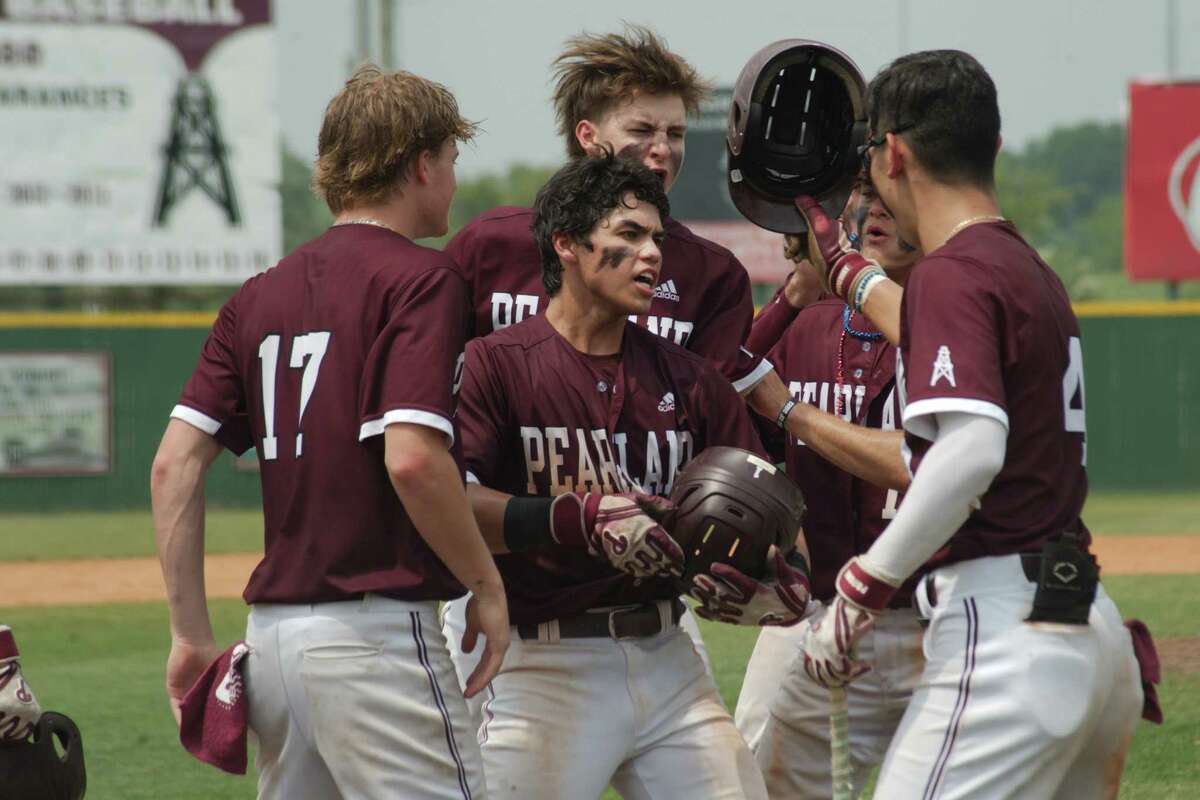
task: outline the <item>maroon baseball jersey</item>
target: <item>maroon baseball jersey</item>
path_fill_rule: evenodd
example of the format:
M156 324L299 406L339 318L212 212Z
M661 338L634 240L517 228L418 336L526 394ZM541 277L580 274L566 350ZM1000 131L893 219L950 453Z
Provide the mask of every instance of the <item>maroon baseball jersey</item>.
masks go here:
M1004 424L1008 432L1004 464L976 510L929 563L939 565L976 557L1036 550L1044 540L1070 529L1090 538L1079 516L1086 496L1084 390L1080 329L1061 281L1009 223L972 225L916 265L904 291L898 380L910 469L915 472L936 434L936 412L966 412L990 417Z
M668 496L679 469L704 448L719 445L739 447L764 455L741 398L708 361L631 324L627 324L620 356L596 357L579 353L540 315L469 344L459 415L468 480L517 496L551 496L577 490L611 493L640 490ZM541 622L593 608L678 597L678 590L669 580L634 580L585 551L552 546L529 552L496 557L509 597L509 612L514 624Z
M846 304L830 297L803 308L767 356L795 398L835 414L835 399L838 393L837 368L839 353L843 359L842 418L853 423L894 431L900 419L894 381L895 349L884 339L858 338L845 331L844 316ZM895 514L902 494L857 479L814 452L799 439L788 437L784 454L788 472L804 493L807 508L803 525L812 560L812 591L821 600L833 598L836 573L849 558L866 551ZM855 313L849 321L853 332L878 335L878 330L864 317ZM904 593L893 605L903 605L908 595Z
M665 239L662 248L662 268L648 315L630 316L635 323L712 361L740 392L753 386L770 369L765 361L741 347L749 332L754 311L748 274L730 251L698 236L674 219L664 220ZM447 244L446 250L464 270L471 288L476 336L484 336L544 311L547 301L542 282L542 261L531 230L533 215L530 208L501 207L477 216Z
M461 274L446 255L420 246L381 226L359 225L336 226L286 256L277 266L247 281L222 309L203 348L199 364L172 415L207 432L237 454L256 445L260 464L265 522L265 553L243 594L247 602L310 603L354 598L371 591L401 600L449 599L464 591L421 538L394 491L383 463L383 427L393 422L424 424L454 439L455 384L460 378L467 327L467 289Z

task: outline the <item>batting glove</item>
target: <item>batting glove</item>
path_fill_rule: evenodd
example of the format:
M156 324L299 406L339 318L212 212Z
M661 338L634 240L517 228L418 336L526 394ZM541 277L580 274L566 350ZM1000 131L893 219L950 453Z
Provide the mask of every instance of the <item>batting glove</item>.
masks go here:
M871 628L898 588L873 575L864 567L861 557L856 556L846 563L837 576L836 584L837 594L825 614L815 620L804 633L802 645L804 670L810 679L827 688L843 687L869 670L870 666L854 658L854 647Z
M21 673L18 659L19 653L11 629L6 625L0 625L0 744L26 740L34 730L41 715L40 706Z
M812 196L798 196L795 201L797 207L806 218L810 240L808 248L809 259L826 278L830 291L860 312L871 284L887 276L879 265L853 249L842 223L829 217Z
M565 493L556 498L551 508L551 535L559 545L586 548L591 555L604 558L619 571L639 578L683 576L685 556L681 548L660 523L673 508L668 500L648 495L631 493L601 495L590 493Z
M698 574L693 579L693 588L689 594L701 603L695 609L696 614L706 619L734 624L765 626L790 626L800 622L807 614L810 597L810 585L807 565L799 554L794 552L787 558L773 545L768 555L767 576L763 581L755 580L728 564L714 563L710 568L711 574Z

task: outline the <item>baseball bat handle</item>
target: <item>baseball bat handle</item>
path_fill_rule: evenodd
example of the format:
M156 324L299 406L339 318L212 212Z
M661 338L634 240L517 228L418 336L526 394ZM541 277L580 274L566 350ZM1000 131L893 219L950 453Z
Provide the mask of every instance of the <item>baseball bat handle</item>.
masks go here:
M830 690L831 765L833 800L852 800L852 770L850 761L847 696L845 687L837 687Z

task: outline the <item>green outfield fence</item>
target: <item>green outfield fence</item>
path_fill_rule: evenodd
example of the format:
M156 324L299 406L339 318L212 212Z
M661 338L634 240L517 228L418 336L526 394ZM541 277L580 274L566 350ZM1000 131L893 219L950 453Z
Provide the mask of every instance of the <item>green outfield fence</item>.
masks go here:
M1109 490L1195 490L1200 487L1200 362L1195 343L1200 340L1200 301L1168 304L1136 303L1082 304L1076 307L1082 327L1085 360L1089 474L1093 488ZM213 315L205 313L0 313L0 354L23 352L90 351L110 354L112 375L111 470L105 474L85 476L0 476L0 511L74 510L144 508L149 503L148 480L151 461L169 413L194 365ZM258 476L226 455L212 468L208 484L209 503L224 506L253 506L259 500Z

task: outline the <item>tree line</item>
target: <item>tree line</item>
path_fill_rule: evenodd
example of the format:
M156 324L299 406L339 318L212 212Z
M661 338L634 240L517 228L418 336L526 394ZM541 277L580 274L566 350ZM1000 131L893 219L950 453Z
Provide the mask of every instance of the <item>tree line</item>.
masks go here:
M997 166L997 191L1001 208L1060 275L1075 301L1124 297L1130 288L1121 274L1123 231L1122 173L1126 131L1122 123L1085 123L1056 129L1016 150L1001 149ZM74 308L104 310L161 309L214 309L228 297L233 287L7 287L0 294L0 309ZM461 181L451 209L450 235L482 211L501 205L528 205L555 167L550 165L513 164L500 174L487 174ZM282 151L281 196L284 253L319 235L332 221L326 206L311 190L311 164L286 149ZM446 238L429 244L441 246Z

